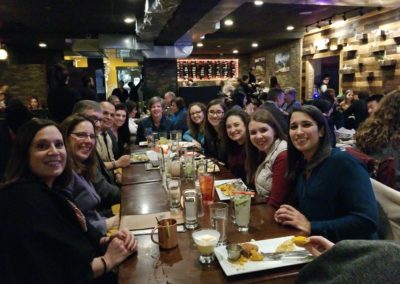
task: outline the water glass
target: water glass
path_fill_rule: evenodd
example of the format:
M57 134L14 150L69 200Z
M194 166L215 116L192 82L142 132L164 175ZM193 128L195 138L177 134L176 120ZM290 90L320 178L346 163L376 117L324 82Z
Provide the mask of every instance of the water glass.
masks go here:
M225 203L221 202L217 202L215 203L210 205L210 219L212 227L220 233L220 237L219 241L217 245L225 245L227 237L226 232L227 225L228 211L228 205Z
M176 210L180 209L180 203L181 195L180 184L181 186L180 179L178 178L168 178L167 181L167 185L169 196L169 205L171 210Z
M186 229L194 229L198 227L198 221L197 210L198 208L197 203L199 202L197 193L196 189L188 189L183 192L184 208L184 224Z
M236 219L236 223L239 232L247 232L250 218L251 195L245 194L236 194L234 197L234 208Z

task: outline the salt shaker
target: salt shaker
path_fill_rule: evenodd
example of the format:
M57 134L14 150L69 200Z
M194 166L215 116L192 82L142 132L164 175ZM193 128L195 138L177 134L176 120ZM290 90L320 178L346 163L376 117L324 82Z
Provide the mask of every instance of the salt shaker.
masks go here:
M186 229L194 229L198 227L197 205L199 201L198 198L196 189L188 189L183 192L184 201L184 224Z

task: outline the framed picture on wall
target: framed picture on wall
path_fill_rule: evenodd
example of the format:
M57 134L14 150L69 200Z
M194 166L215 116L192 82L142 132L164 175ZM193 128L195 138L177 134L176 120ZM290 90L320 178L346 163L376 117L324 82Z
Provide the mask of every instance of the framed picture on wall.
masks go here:
M284 52L278 53L275 55L275 72L278 73L289 72L290 70L290 52L288 51Z
M124 88L130 89L129 88L128 83L132 81L136 85L138 84L142 76L140 67L116 67L117 73L117 81L123 81L124 83Z
M256 78L263 80L265 80L264 79L266 75L266 58L264 57L254 58L255 74Z

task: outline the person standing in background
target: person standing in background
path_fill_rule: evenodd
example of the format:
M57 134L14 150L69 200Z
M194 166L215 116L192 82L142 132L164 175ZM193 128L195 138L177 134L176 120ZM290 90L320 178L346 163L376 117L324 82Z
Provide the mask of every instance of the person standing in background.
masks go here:
M82 79L82 84L83 86L81 90L80 91L82 99L89 100L98 101L97 93L96 93L95 89L95 85L94 81L92 77L88 75L83 75L81 81Z
M129 95L127 90L124 89L124 83L121 79L118 83L118 88L116 88L113 90L111 95L113 96L114 95L118 97L120 101L120 102L124 103L128 98Z
M71 114L75 103L81 99L80 95L78 91L68 86L69 80L69 74L68 70L65 66L61 64L57 64L54 68L54 74L55 86L50 89L47 100L49 112L52 119L57 122L60 123L67 117Z

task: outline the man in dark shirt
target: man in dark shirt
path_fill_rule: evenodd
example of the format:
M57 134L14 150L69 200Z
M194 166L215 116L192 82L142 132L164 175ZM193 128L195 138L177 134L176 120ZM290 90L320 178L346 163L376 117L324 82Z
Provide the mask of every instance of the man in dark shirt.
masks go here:
M117 96L122 103L123 103L127 100L129 95L127 90L124 89L124 83L122 80L118 82L118 88L116 88L112 91L112 95L113 95Z

